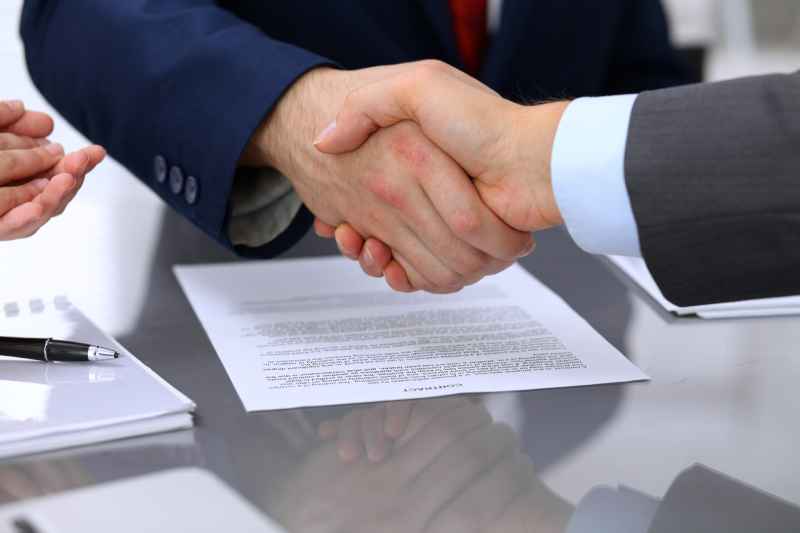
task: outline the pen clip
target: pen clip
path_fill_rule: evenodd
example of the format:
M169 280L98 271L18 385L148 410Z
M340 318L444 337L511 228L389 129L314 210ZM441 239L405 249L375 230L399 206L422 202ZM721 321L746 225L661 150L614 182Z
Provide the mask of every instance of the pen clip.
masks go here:
M45 362L49 362L48 353L47 354L49 343L50 343L52 339L48 337L45 341L43 348L43 354L44 360Z

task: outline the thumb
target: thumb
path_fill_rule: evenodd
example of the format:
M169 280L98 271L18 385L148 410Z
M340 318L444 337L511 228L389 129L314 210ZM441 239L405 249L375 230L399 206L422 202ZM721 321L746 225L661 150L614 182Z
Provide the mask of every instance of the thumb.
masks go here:
M400 75L372 83L355 90L348 95L335 121L328 125L319 135L313 144L323 153L338 154L353 151L361 146L378 129L388 127L405 120L416 120L413 110L418 97L417 90L409 82L409 76Z

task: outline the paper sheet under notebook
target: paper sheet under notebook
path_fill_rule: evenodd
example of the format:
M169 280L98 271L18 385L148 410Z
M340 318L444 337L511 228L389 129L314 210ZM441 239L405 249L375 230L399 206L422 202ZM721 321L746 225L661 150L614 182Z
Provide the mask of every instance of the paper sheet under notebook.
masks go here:
M773 316L796 315L800 314L800 296L761 299L688 307L680 307L667 300L663 295L648 269L644 260L640 258L617 256L609 256L608 259L653 298L664 309L679 316L695 315L705 319L716 319Z
M191 427L194 403L168 384L92 323L63 297L52 299L5 300L0 307L0 332L7 336L49 337L108 346L121 352L120 359L94 363L49 363L0 357L0 459L11 456L29 454Z
M367 277L354 262L340 258L309 259L175 267L176 274L248 411L418 398L461 393L542 389L649 379L577 315L562 300L518 265L451 296L393 293L382 280Z

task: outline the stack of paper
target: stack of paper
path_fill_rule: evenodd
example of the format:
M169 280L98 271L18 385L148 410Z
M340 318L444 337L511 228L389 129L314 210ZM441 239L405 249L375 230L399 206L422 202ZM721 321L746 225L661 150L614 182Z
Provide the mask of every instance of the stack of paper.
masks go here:
M643 260L639 258L616 256L610 256L609 260L619 268L666 310L679 316L696 315L701 318L710 319L748 317L790 315L800 314L800 296L751 300L727 303L686 307L680 307L668 301L661 292Z
M94 344L114 348L121 354L119 359L94 363L44 363L0 356L0 458L46 451L183 428L192 427L193 402L168 384L108 336L103 333L65 299L6 302L0 309L0 332L5 336L53 338Z

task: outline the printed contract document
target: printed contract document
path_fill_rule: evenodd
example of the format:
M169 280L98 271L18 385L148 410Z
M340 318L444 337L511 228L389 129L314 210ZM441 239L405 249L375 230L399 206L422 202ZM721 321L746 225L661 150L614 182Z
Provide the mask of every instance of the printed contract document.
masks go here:
M541 389L644 380L648 378L565 304L561 299L518 265L453 295L403 294L392 292L382 279L368 278L355 263L343 258L307 259L175 267L177 276L248 411L418 398L463 393Z

